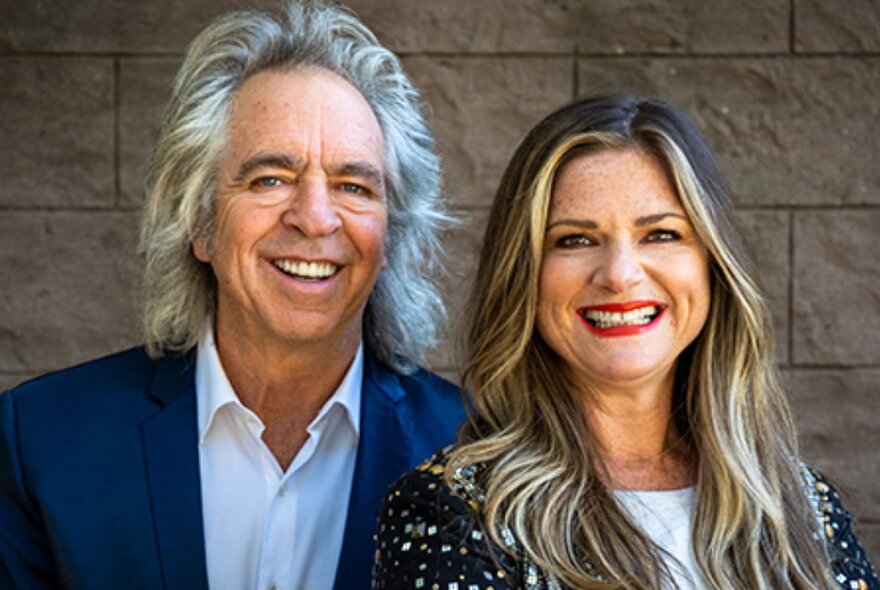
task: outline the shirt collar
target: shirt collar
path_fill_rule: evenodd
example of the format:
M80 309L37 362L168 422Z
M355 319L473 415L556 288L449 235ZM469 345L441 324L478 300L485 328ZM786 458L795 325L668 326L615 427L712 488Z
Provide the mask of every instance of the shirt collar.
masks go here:
M361 397L363 380L363 367L364 363L363 342L358 346L355 356L338 388L323 406L316 417L309 426L307 430L313 435L329 412L336 406L341 406L350 425L356 437L359 437Z
M234 405L249 413L252 411L243 405L236 394L224 370L217 351L213 330L213 321L209 319L198 344L195 379L197 398L197 413L199 441L203 443L214 422L217 413L223 406ZM308 427L309 434L314 434L330 411L338 405L343 409L347 420L356 437L359 436L361 396L364 360L363 343L361 343L341 383Z

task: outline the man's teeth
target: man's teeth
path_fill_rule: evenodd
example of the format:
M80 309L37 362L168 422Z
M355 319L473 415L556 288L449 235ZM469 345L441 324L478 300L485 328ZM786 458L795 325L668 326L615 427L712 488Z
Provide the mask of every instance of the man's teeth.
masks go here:
M333 275L337 270L337 265L325 262L316 262L296 261L284 259L278 259L274 261L274 265L285 273L295 277L313 280L319 280L327 278Z
M620 326L635 325L645 325L651 322L658 315L658 310L656 306L648 306L625 312L614 312L598 310L585 310L584 317L593 325L602 329Z

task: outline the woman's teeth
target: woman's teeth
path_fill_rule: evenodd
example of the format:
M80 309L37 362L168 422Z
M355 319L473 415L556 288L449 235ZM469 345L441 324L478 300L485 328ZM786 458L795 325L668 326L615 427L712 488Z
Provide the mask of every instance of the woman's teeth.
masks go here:
M658 314L658 310L656 306L648 306L625 312L614 312L599 310L584 310L583 317L593 325L601 329L622 326L637 325L645 325L651 322Z
M297 278L309 280L320 280L328 278L336 272L338 267L334 264L325 262L316 262L296 261L284 259L277 259L272 262L275 266L287 274Z

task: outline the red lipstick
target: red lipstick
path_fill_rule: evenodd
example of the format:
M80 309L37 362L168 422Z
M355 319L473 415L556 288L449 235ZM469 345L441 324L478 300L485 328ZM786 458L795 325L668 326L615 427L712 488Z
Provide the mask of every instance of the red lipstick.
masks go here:
M659 301L647 300L632 300L624 302L588 306L578 309L578 316L590 332L601 337L620 337L636 335L649 331L657 325L668 307ZM597 318L595 313L589 312L607 312L617 314L629 312L648 307L654 307L656 311L647 323L641 324L634 323L602 327L601 318Z

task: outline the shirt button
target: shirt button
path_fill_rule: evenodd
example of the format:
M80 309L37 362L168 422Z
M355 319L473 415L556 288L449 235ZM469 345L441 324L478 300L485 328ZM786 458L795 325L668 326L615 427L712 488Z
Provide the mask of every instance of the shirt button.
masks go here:
M286 490L286 485L281 485L278 490L278 494L279 496L283 496L285 494ZM273 585L269 590L276 590Z
M267 590L277 590L277 587L273 584L274 585L270 585Z

